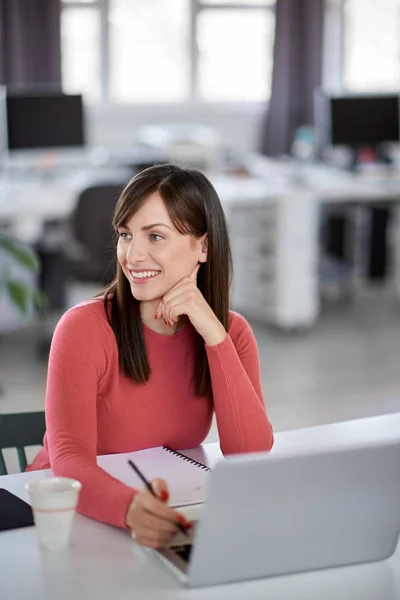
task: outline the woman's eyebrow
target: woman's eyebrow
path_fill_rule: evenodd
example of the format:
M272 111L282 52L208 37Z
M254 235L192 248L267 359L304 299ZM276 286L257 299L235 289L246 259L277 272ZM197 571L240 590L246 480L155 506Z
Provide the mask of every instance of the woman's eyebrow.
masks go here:
M153 228L158 227L164 227L170 229L172 232L173 230L171 227L166 224L162 223L154 223L142 227L141 230L143 231L147 231ZM130 231L129 227L127 223L121 223L118 228L122 228L127 230Z
M147 225L142 227L141 229L142 231L146 231L156 227L165 227L173 231L173 229L169 226L167 224L161 223L152 223L154 224Z

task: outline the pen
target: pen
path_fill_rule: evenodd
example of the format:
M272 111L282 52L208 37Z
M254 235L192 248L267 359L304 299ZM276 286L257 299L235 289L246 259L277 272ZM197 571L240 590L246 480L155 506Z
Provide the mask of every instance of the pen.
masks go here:
M129 464L139 477L145 485L146 487L154 497L158 498L158 497L154 491L150 483L139 469L132 461L128 459ZM183 524L179 523L176 523L177 526L182 533L186 536L188 536L188 533Z

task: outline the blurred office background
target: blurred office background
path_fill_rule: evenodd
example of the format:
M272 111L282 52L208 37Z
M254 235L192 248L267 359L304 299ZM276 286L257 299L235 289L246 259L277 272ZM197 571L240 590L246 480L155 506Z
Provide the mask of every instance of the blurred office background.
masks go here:
M276 431L400 411L400 322L399 318L400 268L400 166L399 137L400 49L400 0L89 0L0 0L0 413L43 410L48 350L55 323L67 308L97 293L113 275L112 234L109 223L119 189L137 172L147 165L173 160L202 169L211 179L220 195L229 223L235 267L232 307L250 319L259 345L263 388L269 415ZM41 292L42 308L34 309L32 290L35 286ZM11 471L17 466L11 450L6 456ZM217 440L214 426L208 439Z

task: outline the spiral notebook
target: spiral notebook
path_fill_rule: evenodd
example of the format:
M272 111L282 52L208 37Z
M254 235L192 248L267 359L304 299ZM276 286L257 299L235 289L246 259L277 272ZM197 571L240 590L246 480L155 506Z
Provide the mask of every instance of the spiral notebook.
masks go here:
M129 486L140 490L145 487L143 483L128 464L128 459L132 460L149 481L156 478L161 478L166 481L170 492L169 506L174 507L181 507L204 503L206 496L206 490L209 477L210 468L204 464L168 447L157 447L129 453L101 456L97 458L98 465L111 475Z

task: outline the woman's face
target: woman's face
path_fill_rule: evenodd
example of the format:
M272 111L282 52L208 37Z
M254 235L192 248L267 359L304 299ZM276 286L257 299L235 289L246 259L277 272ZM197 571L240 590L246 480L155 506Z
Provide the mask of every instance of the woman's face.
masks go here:
M142 206L131 218L128 222L118 228L117 259L130 284L133 296L140 301L147 301L160 299L177 283L185 277L190 276L197 263L206 261L206 253L203 249L204 238L197 239L189 235L183 235L176 230L169 216L163 201L159 193L155 192L148 197Z

